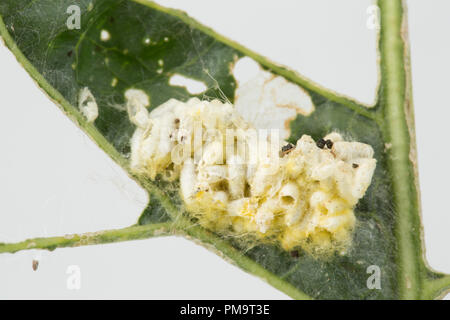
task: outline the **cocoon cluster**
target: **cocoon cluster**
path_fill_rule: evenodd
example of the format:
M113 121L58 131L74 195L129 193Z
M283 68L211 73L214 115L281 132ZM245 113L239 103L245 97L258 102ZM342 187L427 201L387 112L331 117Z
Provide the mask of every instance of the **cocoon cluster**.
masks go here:
M333 132L317 142L307 135L303 135L296 144L279 148L279 140L270 135L264 135L261 141L253 139L256 131L251 124L242 119L231 104L218 101L201 101L195 97L183 103L173 98L148 113L148 99L142 91L132 89L126 92L127 104L130 119L137 127L131 142L131 169L152 179L159 176L167 180L179 180L180 194L189 213L197 218L200 224L218 233L240 235L247 234L260 240L277 241L286 251L297 247L326 249L343 247L339 244L349 243L356 220L353 209L369 187L376 164L372 147L364 143L346 141L337 133Z

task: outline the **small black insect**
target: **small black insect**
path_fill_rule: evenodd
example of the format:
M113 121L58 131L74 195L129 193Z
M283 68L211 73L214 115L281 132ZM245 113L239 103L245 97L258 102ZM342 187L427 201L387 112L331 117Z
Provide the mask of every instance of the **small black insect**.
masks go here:
M282 147L282 151L285 152L290 150L294 148L294 145L290 143L288 143L288 144Z
M296 250L294 250L290 252L291 257L296 258L300 257L299 256L299 252Z
M296 147L293 144L289 143L287 145L283 146L281 150L283 154L284 153L287 153Z
M353 168L357 168L360 166L358 164L354 163L352 165Z
M323 138L319 139L316 143L317 147L321 149L323 149L325 147L326 143L326 141Z
M326 140L325 143L327 147L327 148L331 149L333 145L333 142L330 140Z
M67 56L70 57L72 56L73 51L71 50L67 52Z

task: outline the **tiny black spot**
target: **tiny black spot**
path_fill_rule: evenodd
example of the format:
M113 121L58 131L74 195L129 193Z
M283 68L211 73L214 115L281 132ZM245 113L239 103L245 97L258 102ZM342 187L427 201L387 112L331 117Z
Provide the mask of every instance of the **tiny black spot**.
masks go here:
M67 52L67 56L70 57L72 56L73 51L71 50Z
M291 257L298 258L299 256L299 252L296 250L294 250L290 252Z
M352 165L353 168L357 168L360 166L358 164L354 163Z
M116 22L115 21L115 18L114 17L110 17L109 21L112 23Z
M294 148L294 145L290 143L288 143L288 144L282 147L282 152L286 152L289 151Z
M318 140L316 144L318 148L324 149L323 148L325 147L326 141L322 138Z
M333 142L331 140L327 140L325 141L327 148L331 149L333 145Z

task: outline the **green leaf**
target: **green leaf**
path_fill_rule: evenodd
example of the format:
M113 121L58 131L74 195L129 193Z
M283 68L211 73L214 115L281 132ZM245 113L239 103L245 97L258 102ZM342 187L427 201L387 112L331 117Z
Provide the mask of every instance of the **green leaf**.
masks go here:
M201 25L182 12L161 7L154 3L142 0L83 0L77 2L81 10L81 29L68 30L66 9L73 3L67 0L3 0L0 4L0 31L3 39L23 66L52 99L116 161L149 192L150 202L135 225L121 230L111 230L92 234L29 240L14 244L0 244L0 252L12 252L32 248L53 249L60 247L139 239L158 235L177 234L199 240L208 248L219 252L246 271L261 277L280 290L295 298L340 299L431 299L439 296L450 287L450 277L430 270L423 259L417 179L408 50L402 27L405 17L401 0L380 0L381 18L380 44L381 80L377 103L370 109L356 102L324 89L286 68L280 66ZM259 62L264 68L304 88L311 96L316 108L310 116L299 115L291 124L291 141L295 141L304 133L317 139L334 130L373 146L378 164L371 186L355 210L358 222L351 249L345 254L322 259L305 252L292 254L272 245L258 243L251 246L236 239L225 239L197 225L186 215L177 192L177 183L152 182L129 171L130 138L134 130L126 111L117 106L124 105L124 91L130 87L142 89L151 97L151 109L173 97L185 101L192 96L185 88L169 85L169 78L176 73L204 82L209 89L199 97L234 100L236 83L230 69L236 59L247 55ZM89 87L99 106L99 115L94 123L87 123L77 109L79 89ZM374 264L381 268L381 290L369 289L367 268ZM104 42L100 37L102 30L108 30L110 38Z

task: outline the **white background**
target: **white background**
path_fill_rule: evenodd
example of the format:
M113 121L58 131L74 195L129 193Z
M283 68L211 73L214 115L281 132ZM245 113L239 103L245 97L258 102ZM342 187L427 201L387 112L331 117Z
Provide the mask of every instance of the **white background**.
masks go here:
M37 87L4 45L0 43L0 242L15 242L27 238L123 227L135 223L147 200L146 194L72 123L61 112ZM201 247L184 239L170 237L107 245L55 250L51 252L29 251L0 255L0 298L169 298L280 299L288 297L257 278L249 275ZM376 31L367 27L369 0L314 0L239 1L159 0L161 4L182 9L206 25L279 63L285 64L324 86L369 104L374 101L377 81ZM409 0L409 18L420 177L427 258L433 268L450 273L450 256L446 244L450 243L450 213L448 209L448 185L450 170L447 165L450 152L446 142L450 105L448 101L448 74L450 70L450 16L450 3L445 0L424 1ZM80 266L81 290L67 290L67 268L72 265ZM39 268L35 273L30 266L33 259L40 259Z

